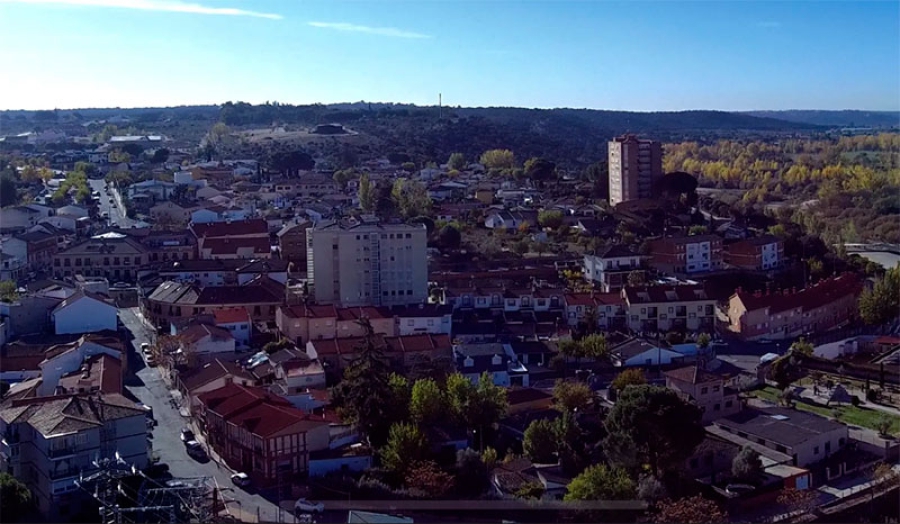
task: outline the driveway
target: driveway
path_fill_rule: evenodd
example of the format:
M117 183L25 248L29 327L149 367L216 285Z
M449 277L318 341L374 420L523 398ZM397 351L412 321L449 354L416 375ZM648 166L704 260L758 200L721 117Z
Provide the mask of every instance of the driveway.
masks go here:
M263 497L233 486L229 477L233 472L211 460L200 462L188 456L180 436L181 428L189 425L189 421L171 404L172 397L160 373L160 368L147 366L138 351L142 342L153 344L156 335L140 314L139 308L125 308L118 311L123 324L133 337L132 348L129 352L129 375L126 379L126 389L141 402L151 407L158 424L152 431L151 440L152 448L162 463L167 464L172 476L188 478L211 477L222 490L221 497L227 501L227 507L235 509L234 513L243 515L244 520L255 521L257 514L260 520L270 522L292 522L292 515L279 514L279 507Z

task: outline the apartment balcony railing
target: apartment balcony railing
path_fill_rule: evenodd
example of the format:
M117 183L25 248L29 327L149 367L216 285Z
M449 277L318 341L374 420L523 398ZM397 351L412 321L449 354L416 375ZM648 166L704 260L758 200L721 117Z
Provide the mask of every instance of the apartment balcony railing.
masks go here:
M65 446L67 447L55 448L48 450L47 455L52 459L59 459L76 455L79 451L79 448L76 446Z

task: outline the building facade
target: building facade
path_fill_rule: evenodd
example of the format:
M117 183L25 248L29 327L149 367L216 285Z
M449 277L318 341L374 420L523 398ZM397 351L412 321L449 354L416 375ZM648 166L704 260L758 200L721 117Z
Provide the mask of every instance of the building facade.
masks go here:
M706 294L702 285L676 285L671 286L625 287L622 292L627 308L627 326L634 332L663 332L673 330L699 332L697 331L712 332L715 325L716 313L715 315L716 302Z
M781 268L785 262L784 247L783 241L773 235L765 235L754 238L740 241L726 246L724 253L724 261L729 264L738 268L755 271L769 271Z
M343 306L384 305L407 305L423 303L427 300L427 235L425 227L402 224L381 224L375 219L366 220L344 219L320 224L307 230L307 276L314 297L319 304L338 304Z
M89 276L101 276L114 281L136 279L138 270L147 263L148 251L143 245L124 235L116 234L106 234L76 245L56 254L53 261L53 272L56 277L72 276L78 274Z
M584 276L588 281L595 282L603 293L615 292L619 291L628 284L628 276L633 271L643 272L641 265L642 257L623 246L614 245L596 254L585 254L584 259Z
M662 165L662 148L660 142L639 139L633 135L625 135L608 142L609 188L610 199L609 203L614 206L620 203L638 199L652 197L653 184L663 176Z
M693 274L721 270L723 261L722 239L716 235L698 235L690 236L657 239L650 241L650 253L652 265L659 270L676 274Z

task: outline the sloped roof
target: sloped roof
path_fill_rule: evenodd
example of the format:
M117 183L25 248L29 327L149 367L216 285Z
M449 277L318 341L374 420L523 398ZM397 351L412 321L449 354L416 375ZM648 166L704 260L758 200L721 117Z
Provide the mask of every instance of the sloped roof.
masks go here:
M89 428L102 426L105 422L139 415L144 417L144 411L137 408L134 403L118 393L113 394L69 395L20 399L4 403L0 410L0 416L7 424L26 422L42 435L47 436L78 431Z
M254 237L232 237L230 238L208 238L203 241L203 250L209 249L212 255L235 254L240 248L252 248L255 253L269 253L271 250L271 245L268 238Z
M246 387L230 383L223 387L200 395L199 398L209 411L216 413L228 422L244 428L254 434L265 438L296 424L300 424L303 432L327 424L326 422L312 420L302 411L293 407L289 400L259 388Z
M810 287L800 290L795 293L758 295L740 291L731 296L740 298L748 311L768 308L770 314L799 308L803 310L811 310L845 297L859 293L862 283L857 276L851 273L846 273L836 277L825 279Z
M212 362L208 363L201 367L180 375L181 382L187 391L192 391L197 388L209 383L217 379L229 376L251 379L251 375L244 370L241 366L236 363L216 359Z
M208 336L215 341L226 341L234 338L229 331L220 327L203 324L195 324L182 331L179 335L184 342L190 344L196 343Z
M721 376L709 372L696 365L691 365L680 368L664 372L664 376L680 381L695 384L717 381L723 380Z
M262 219L248 219L248 220L225 222L217 222L201 224L191 224L190 228L194 235L199 238L204 236L208 239L229 236L233 237L238 236L247 236L251 235L268 237L268 225L266 221Z
M225 309L219 309L215 310L214 315L216 325L244 322L248 322L250 317L245 308L227 308Z
M89 299L99 303L104 306L111 308L115 308L115 306L106 301L105 297L101 295L80 289L71 296L65 299L54 308L51 312L54 314L74 304L83 299Z
M624 288L625 295L628 303L656 303L685 302L710 300L703 285L664 285L662 286L648 286L634 287L628 286Z

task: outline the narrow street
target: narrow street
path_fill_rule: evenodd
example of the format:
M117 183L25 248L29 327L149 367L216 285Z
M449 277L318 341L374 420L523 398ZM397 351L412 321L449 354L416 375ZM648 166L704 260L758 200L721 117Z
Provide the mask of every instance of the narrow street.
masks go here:
M127 217L121 196L117 190L112 186L107 184L104 179L89 179L88 183L92 191L98 191L101 196L99 203L99 211L108 213L110 224L123 228L129 228L133 225L135 221ZM110 203L110 198L117 204L113 207ZM110 194L105 193L108 186L110 189Z
M184 445L180 438L181 428L188 426L189 420L181 415L171 402L172 397L160 373L159 368L147 366L138 351L143 342L152 343L155 338L153 330L144 322L138 308L119 309L119 315L124 326L133 336L132 345L136 349L128 354L130 375L126 378L126 388L141 402L151 407L158 424L152 431L151 443L154 454L160 458L160 463L168 465L170 474L175 477L195 478L208 476L214 478L220 489L220 495L234 515L241 514L241 520L253 522L258 521L295 523L293 515L280 509L277 505L262 497L234 486L230 479L232 471L212 460L201 462L187 455Z

